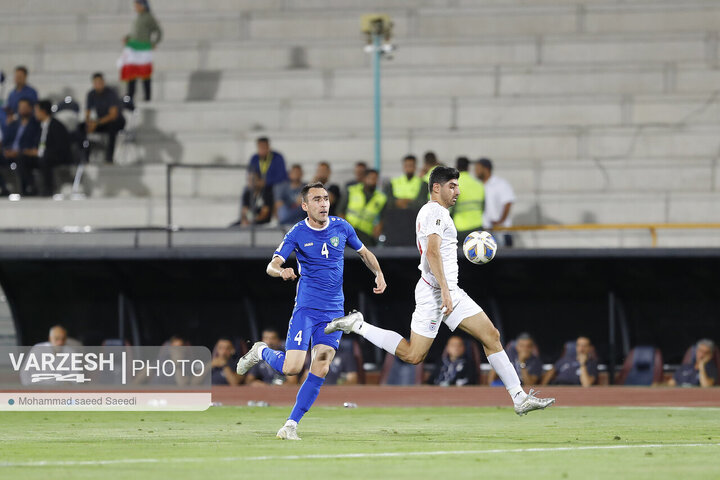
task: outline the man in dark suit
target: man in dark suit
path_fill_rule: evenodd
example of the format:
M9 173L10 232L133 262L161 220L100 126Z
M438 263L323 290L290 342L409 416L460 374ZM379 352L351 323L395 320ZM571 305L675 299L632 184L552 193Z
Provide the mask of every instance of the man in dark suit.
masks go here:
M0 165L13 169L13 164L19 166L21 162L24 154L37 148L39 142L40 132L40 126L33 116L32 102L26 98L21 98L18 103L17 118L7 126L5 135L0 150ZM8 193L3 181L0 181L0 188L2 194Z
M40 193L44 196L52 196L54 192L53 177L53 167L71 162L71 142L69 134L65 126L59 121L53 118L51 114L51 103L47 100L41 100L35 106L35 117L40 126L40 134L37 148L26 150L23 154L19 163L21 183L24 192L37 192L32 171L37 168L41 171L43 179L43 189Z

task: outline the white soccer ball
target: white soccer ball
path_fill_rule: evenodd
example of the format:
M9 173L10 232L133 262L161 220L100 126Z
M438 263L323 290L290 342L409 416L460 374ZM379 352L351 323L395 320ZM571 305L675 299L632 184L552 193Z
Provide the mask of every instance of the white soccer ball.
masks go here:
M471 262L477 264L485 264L491 261L495 256L498 248L497 243L492 234L486 231L474 231L467 236L463 243L463 251L466 258Z

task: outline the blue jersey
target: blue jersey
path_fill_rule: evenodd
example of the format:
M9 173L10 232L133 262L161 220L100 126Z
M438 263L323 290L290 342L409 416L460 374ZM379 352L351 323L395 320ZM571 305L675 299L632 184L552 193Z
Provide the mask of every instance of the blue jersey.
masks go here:
M342 218L330 216L326 227L320 230L310 227L306 220L297 223L285 236L283 242L279 245L274 254L286 261L292 252L295 251L298 263L299 279L296 298L296 308L304 307L319 310L344 310L343 280L344 260L344 249L346 244L359 251L363 246L352 226Z

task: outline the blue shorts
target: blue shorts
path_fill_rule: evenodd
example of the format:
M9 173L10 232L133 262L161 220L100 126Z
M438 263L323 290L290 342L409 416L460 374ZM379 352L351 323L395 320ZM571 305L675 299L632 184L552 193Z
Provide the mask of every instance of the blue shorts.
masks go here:
M320 310L304 307L295 307L289 323L288 332L286 340L286 350L298 350L307 351L310 346L321 345L327 345L337 350L343 331L337 331L330 334L325 334L324 329L327 324L335 318L344 316L343 310Z

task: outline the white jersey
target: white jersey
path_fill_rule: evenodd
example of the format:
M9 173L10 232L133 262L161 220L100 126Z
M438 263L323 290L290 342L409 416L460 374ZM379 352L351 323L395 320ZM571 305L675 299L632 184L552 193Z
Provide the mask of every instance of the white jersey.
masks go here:
M444 273L449 289L457 288L458 279L457 230L447 208L442 207L438 202L431 201L424 205L418 213L416 221L416 240L421 256L419 267L423 279L432 286L438 288L439 284L432 273L426 257L429 236L433 234L439 235L441 239L440 250Z

